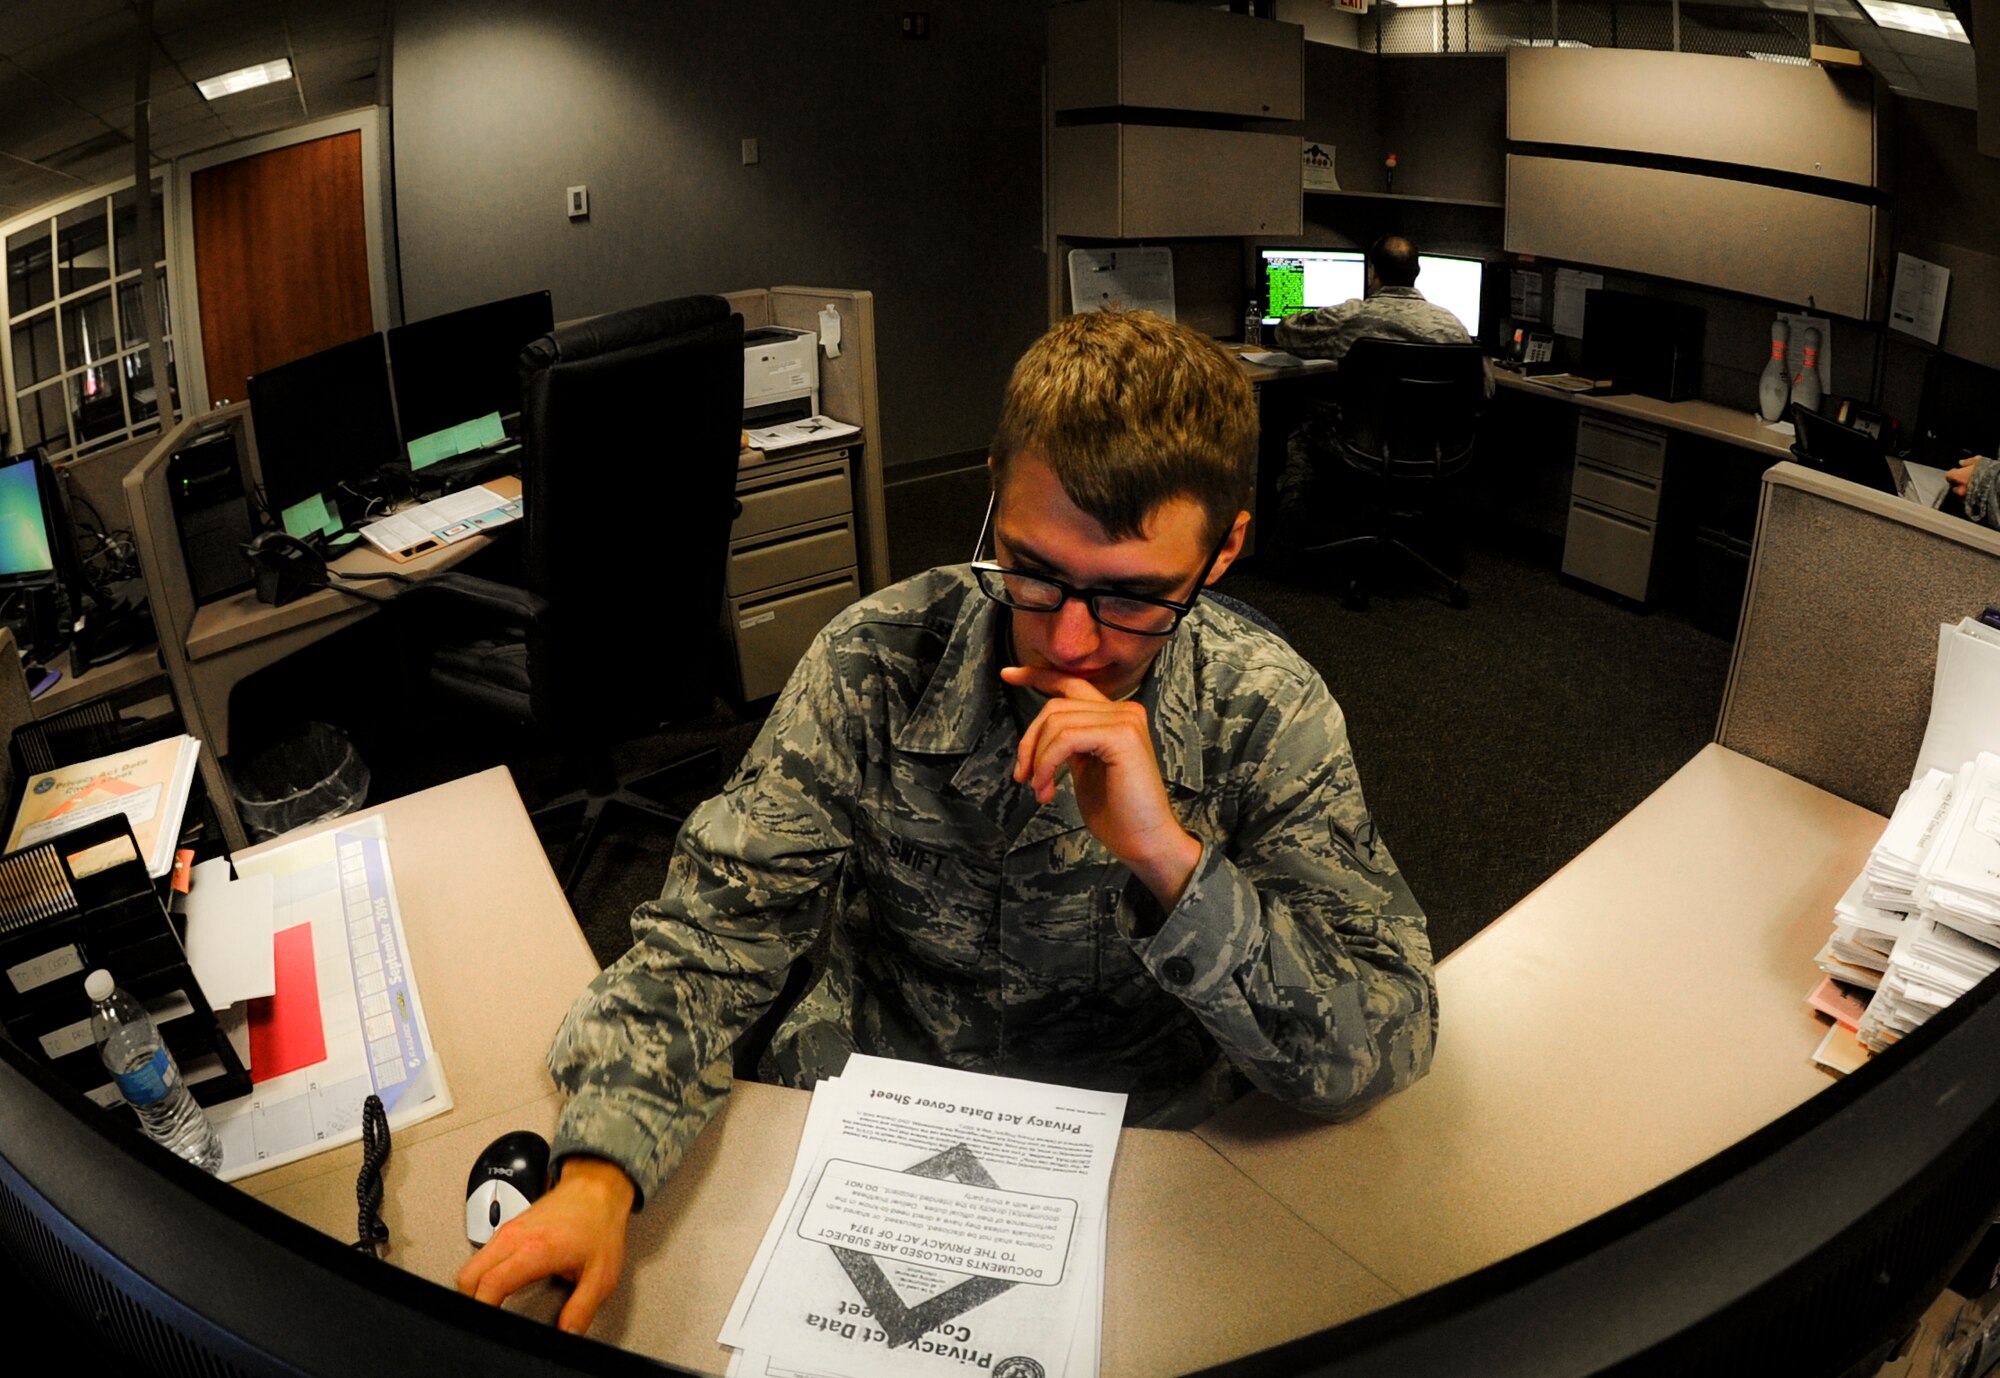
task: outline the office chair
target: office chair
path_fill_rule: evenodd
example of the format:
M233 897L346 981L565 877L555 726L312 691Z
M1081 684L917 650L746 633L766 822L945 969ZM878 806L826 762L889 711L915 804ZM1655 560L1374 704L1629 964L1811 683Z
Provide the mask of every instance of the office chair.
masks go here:
M1403 537L1436 525L1430 508L1438 488L1468 467L1474 448L1475 424L1486 404L1483 353L1477 344L1429 344L1366 338L1356 341L1341 360L1336 382L1337 419L1312 448L1314 464L1321 468L1336 464L1355 481L1335 488L1344 507L1352 489L1365 532L1300 548L1293 558L1350 551L1355 557L1343 599L1351 609L1364 610L1383 555L1392 553L1421 568L1441 586L1451 607L1464 609L1469 601L1465 586Z
M693 296L621 311L563 327L529 345L522 353L525 545L519 587L452 572L407 589L398 600L483 619L496 628L477 641L442 647L429 660L429 682L444 695L524 725L555 748L560 779L582 777L581 785L535 811L538 828L547 837L559 815L579 812L557 872L568 894L592 856L608 808L639 812L678 828L683 819L660 805L641 788L720 774L720 756L712 747L642 775L619 779L610 760L613 745L712 710L722 603L740 443L743 322L720 296Z

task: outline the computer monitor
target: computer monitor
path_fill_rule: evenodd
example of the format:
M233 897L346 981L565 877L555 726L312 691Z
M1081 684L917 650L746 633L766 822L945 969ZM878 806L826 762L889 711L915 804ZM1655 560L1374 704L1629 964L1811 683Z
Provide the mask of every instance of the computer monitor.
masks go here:
M47 504L42 489L42 467L33 457L25 457L0 466L0 583L48 582L57 570Z
M1481 337L1481 306L1484 266L1481 259L1444 255L1420 254L1417 287L1428 301L1449 311L1459 318L1470 338L1477 342Z
M1993 446L2000 441L2000 417L1995 416L1994 399L2000 395L2000 372L1942 352L1928 358L1911 455L1921 462L1943 468L1954 468L1967 454L1994 454Z
M1266 304L1264 324L1275 324L1286 316L1354 300L1365 295L1365 254L1356 250L1269 247L1259 250Z
M383 337L379 332L251 375L248 384L251 418L266 504L277 515L320 496L332 503L337 490L401 459Z
M520 412L519 356L524 346L553 330L552 299L547 289L478 305L390 329L387 336L392 378L402 432L411 466L420 468L443 459L499 444L505 437L503 418Z
M1899 490L1881 439L1795 402L1786 409L1794 428L1793 456L1800 462L1832 475L1878 491L1894 494Z

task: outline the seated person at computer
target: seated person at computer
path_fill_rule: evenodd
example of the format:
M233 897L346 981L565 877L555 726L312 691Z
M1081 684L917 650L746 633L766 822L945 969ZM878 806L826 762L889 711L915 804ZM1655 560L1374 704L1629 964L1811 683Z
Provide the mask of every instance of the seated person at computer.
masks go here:
M1945 476L1952 492L1963 501L1964 512L1968 519L2000 529L2000 468L1991 457L1970 456L1948 471Z
M486 1302L553 1275L576 1282L559 1324L581 1332L618 1279L629 1212L659 1189L728 1092L736 1041L779 994L789 966L812 952L815 981L779 1026L759 1068L764 1079L800 1088L840 1072L852 1051L1127 1092L1131 1124L1189 1128L1254 1087L1318 1117L1348 1117L1426 1072L1433 1048L1435 988L1424 917L1369 818L1339 708L1316 672L1279 638L1199 595L1241 551L1255 454L1256 403L1234 360L1199 334L1146 313L1091 313L1060 321L1014 369L991 454L993 559L924 573L853 605L819 633L723 794L701 806L682 830L661 896L634 913L635 947L594 981L558 1031L549 1068L569 1096L554 1145L559 1182L466 1264L458 1285Z
M1274 339L1278 347L1302 357L1341 359L1357 339L1374 338L1421 343L1470 343L1463 323L1451 312L1427 300L1415 285L1419 272L1419 254L1413 242L1401 235L1384 235L1367 250L1364 284L1365 297L1285 317L1275 327Z

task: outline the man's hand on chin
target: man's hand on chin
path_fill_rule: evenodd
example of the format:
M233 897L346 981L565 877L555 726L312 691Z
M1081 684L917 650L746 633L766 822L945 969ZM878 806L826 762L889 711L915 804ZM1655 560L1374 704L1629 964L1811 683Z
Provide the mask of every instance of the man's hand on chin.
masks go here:
M1145 708L1133 700L1111 701L1085 680L1042 667L1012 666L1000 670L1004 682L1048 695L1048 701L1021 737L1014 774L1044 805L1055 798L1057 771L1069 769L1082 818L1092 833L1146 885L1165 910L1174 908L1200 860L1201 843L1182 828L1171 808L1158 766Z

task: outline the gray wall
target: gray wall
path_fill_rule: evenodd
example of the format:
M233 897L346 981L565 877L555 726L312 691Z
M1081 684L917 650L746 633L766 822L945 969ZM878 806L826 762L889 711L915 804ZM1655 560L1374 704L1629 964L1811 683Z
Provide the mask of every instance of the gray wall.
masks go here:
M529 3L525 0L403 0L395 7L393 60L395 196L405 315L409 320L547 286L559 320L686 293L790 283L872 289L876 298L883 455L891 466L986 446L1011 363L1044 326L1040 111L1045 9L1037 0L934 0L929 41L900 37L901 6L852 0ZM565 187L588 184L591 216L573 224L562 213ZM740 165L742 138L761 140L761 163Z

